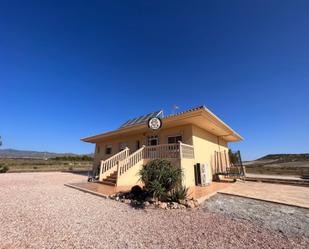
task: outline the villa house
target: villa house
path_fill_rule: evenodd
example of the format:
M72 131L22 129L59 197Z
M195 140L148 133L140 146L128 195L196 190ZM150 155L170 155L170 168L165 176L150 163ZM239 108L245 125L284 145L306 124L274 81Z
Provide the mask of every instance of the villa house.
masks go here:
M94 163L94 169L98 169L99 181L108 185L125 186L134 185L139 183L138 172L148 161L159 158L170 160L175 165L182 168L183 172L183 185L187 187L196 185L198 176L196 165L202 165L204 175L208 182L211 181L214 174L224 171L230 164L228 154L228 142L234 142L242 140L242 137L216 116L204 106L200 106L186 111L164 117L162 111L156 112L127 121L118 129L100 134L80 139L83 141L95 144ZM155 125L150 128L149 120Z

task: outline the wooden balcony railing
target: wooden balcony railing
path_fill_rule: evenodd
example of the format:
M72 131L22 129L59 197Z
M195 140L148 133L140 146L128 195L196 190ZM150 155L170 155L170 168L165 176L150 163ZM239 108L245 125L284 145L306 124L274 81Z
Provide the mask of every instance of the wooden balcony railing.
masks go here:
M102 174L107 171L111 169L117 165L117 162L126 159L129 155L129 148L125 148L125 149L118 153L105 160L102 160L101 163L101 174Z
M190 159L194 159L194 147L191 145L185 144L180 142L179 145L180 143L180 151L181 155L180 156L181 158Z
M180 145L178 144L160 144L162 145L150 146L146 146L145 149L145 154L144 152L145 159L150 159L169 158L180 158Z
M176 144L163 144L155 146L146 146L144 155L146 159L168 158L184 158L193 159L194 157L194 147L191 145L185 144L180 142Z
M118 166L118 176L122 175L124 173L132 167L138 163L142 160L144 159L144 154L145 146L142 146L139 150L135 151L135 152L125 159L121 161L119 161Z
M101 161L101 178L117 170L119 176L124 173L139 162L144 159L167 159L171 158L176 159L194 159L194 146L190 145L179 142L180 143L174 144L163 144L155 146L144 146L129 156L129 150L128 148L116 154L104 161Z

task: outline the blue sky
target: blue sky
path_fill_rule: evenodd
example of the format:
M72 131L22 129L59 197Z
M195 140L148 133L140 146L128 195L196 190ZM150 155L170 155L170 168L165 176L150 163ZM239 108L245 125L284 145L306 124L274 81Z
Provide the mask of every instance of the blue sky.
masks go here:
M3 148L9 148L84 153L92 152L93 146L78 141L81 137L116 128L127 119L162 108L166 114L171 113L173 104L177 104L181 110L204 104L244 137L245 141L231 145L235 149L241 149L244 159L253 159L268 153L292 153L309 152L309 31L309 1L223 1L29 1L0 1L0 133L3 139Z

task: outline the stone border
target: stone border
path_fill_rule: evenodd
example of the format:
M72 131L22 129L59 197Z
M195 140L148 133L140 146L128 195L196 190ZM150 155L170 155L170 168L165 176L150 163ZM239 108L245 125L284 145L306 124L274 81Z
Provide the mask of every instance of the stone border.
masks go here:
M197 198L198 203L201 204L202 203L213 196L214 196L219 192L215 192L208 194L199 198Z
M269 200L253 197L246 196L238 194L231 193L227 193L218 191L219 194L226 195L236 196L239 197L246 198L254 200L262 201L271 203L284 205L293 207L309 209L308 207L301 206L299 205L286 203L273 200Z
M125 198L126 197L119 197L124 193L118 193L110 196L94 191L81 187L76 186L73 184L64 184L64 186L79 190L80 191L102 197L106 199L110 199L119 202L130 205L133 207L138 206L142 206L145 208L150 208L171 209L184 209L189 208L191 209L198 208L200 203L198 200L188 199L182 201L182 203L174 202L168 202L154 201L146 200L141 202Z
M110 196L97 192L87 189L80 187L70 184L64 184L64 186L79 190L83 192L92 194L97 196L102 197L106 199L110 198L108 197Z

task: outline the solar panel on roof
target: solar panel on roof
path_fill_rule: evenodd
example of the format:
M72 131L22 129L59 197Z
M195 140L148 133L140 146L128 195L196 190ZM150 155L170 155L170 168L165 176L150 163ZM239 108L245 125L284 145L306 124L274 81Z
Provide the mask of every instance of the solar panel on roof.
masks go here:
M149 119L153 117L163 117L163 111L161 110L159 111L154 112L135 118L131 119L122 124L120 127L121 128L132 126L140 124L146 124Z

